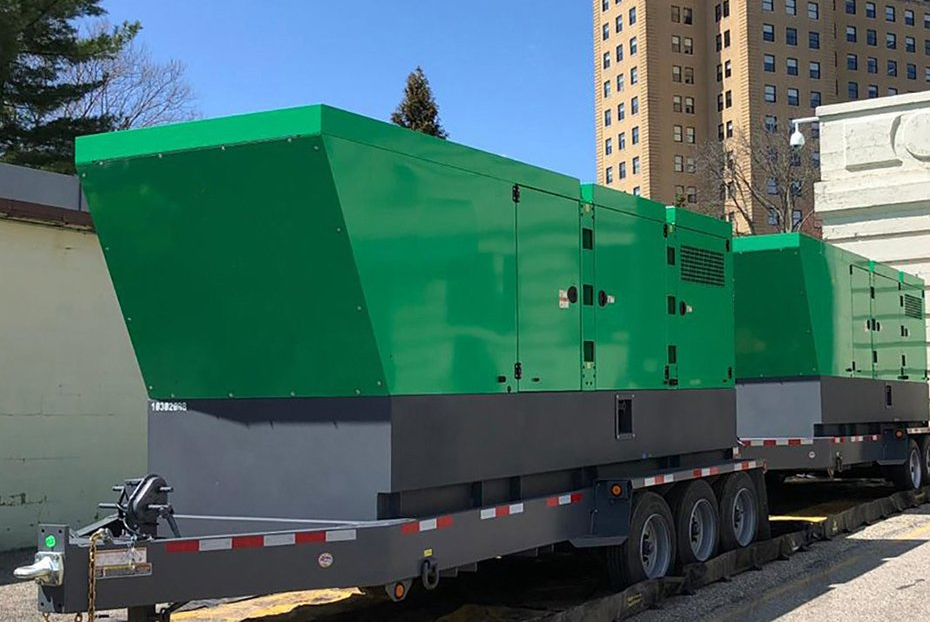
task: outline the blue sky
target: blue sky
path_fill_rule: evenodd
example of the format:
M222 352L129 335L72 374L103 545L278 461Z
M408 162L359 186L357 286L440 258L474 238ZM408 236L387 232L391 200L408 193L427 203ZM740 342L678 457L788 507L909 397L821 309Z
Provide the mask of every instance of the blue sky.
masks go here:
M433 84L444 124L453 140L589 180L595 177L593 64L591 2L573 0L540 0L530 3L513 0L472 0L453 2L430 0L131 0L103 0L113 22L137 19L144 25L141 37L157 59L179 58L186 64L189 79L199 95L198 108L208 117L322 102L385 120L401 98L405 76L420 63Z

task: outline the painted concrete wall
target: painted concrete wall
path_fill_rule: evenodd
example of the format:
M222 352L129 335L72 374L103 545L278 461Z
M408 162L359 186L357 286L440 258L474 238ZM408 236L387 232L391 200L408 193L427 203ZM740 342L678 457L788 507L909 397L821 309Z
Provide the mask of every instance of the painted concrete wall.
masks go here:
M91 231L0 218L0 550L35 545L35 524L44 521L64 522L76 526L87 524L97 516L96 502L113 499L109 488L124 476L144 474L146 463L146 395L97 240Z
M820 117L821 163L822 181L815 186L815 210L822 219L824 239L870 258L888 263L902 270L919 276L930 284L930 91L819 107L816 114Z

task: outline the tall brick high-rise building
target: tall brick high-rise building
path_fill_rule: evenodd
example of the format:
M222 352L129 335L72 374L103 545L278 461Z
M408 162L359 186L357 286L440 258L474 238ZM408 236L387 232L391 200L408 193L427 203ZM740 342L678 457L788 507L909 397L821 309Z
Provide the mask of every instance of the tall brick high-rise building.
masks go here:
M696 151L708 141L725 140L740 132L746 136L769 129L789 133L791 119L813 115L817 105L930 89L930 2L914 0L594 0L595 81L598 183L672 204L676 199L696 203L702 182L695 168ZM814 161L819 157L816 126L806 131ZM753 221L764 231L767 214L753 210ZM798 210L810 209L811 196L798 197Z

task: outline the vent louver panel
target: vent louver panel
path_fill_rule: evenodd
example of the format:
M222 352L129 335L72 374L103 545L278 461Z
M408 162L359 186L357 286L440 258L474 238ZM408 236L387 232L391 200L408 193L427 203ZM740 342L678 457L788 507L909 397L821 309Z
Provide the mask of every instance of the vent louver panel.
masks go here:
M910 318L919 319L923 319L923 302L921 298L906 294L904 295L905 302L905 315Z
M712 286L723 287L725 283L725 270L724 255L718 252L690 246L681 246L681 274L683 280Z

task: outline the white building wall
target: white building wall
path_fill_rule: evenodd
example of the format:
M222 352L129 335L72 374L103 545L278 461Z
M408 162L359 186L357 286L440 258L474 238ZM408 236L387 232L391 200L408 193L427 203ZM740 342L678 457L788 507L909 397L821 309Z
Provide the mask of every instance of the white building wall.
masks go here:
M830 242L866 257L891 264L901 270L917 275L930 285L930 91L819 107L822 181L815 185L815 210L823 222L823 237Z

